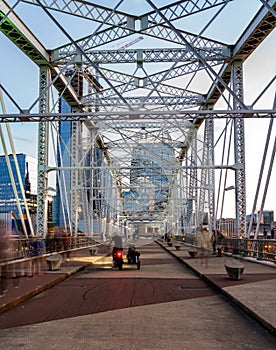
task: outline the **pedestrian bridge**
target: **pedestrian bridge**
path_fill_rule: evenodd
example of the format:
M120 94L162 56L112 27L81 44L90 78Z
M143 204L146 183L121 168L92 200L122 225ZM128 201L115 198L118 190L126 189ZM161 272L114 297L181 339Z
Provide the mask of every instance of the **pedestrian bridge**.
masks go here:
M46 1L22 1L11 7L10 1L0 1L0 30L4 35L0 39L7 46L5 57L10 61L9 44L16 46L18 57L12 53L13 67L21 61L22 54L32 69L36 68L36 78L22 69L22 78L12 69L8 69L8 76L1 85L1 140L9 169L10 162L16 164L16 139L11 132L10 123L15 130L20 126L28 127L33 123L38 123L38 139L35 145L38 164L35 213L30 209L31 195L24 186L33 182L28 170L21 179L15 172L9 171L23 237L51 235L50 226L69 232L76 238L79 232L98 240L105 240L118 232L128 239L141 235L161 236L169 232L177 236L193 237L199 228L224 229L228 235L247 237L252 232L258 234L264 207L259 202L265 203L272 173L275 150L268 141L273 140L275 109L275 76L270 68L274 61L274 55L265 50L275 38L275 1L252 1L251 8L241 6L238 1L168 1L166 6L148 1L132 2L122 1L114 7L108 7L105 1L87 2L78 0L58 2ZM260 172L250 172L250 181L253 176L255 185L247 191L246 159L252 158L252 140L246 137L247 130L251 136L252 128L259 131L256 141L258 150L264 149L254 165ZM232 202L233 214L225 214L225 205ZM12 149L13 161L8 158L7 138ZM264 193L260 191L259 181L265 178ZM238 17L241 27L228 19ZM254 213L260 209L258 220L253 223ZM236 195L231 202L229 189ZM252 210L251 218L247 223L246 216ZM270 162L270 167L264 167L264 161ZM226 222L225 215L235 219ZM2 133L6 125L8 137ZM251 208L245 208L248 201ZM259 59L258 52L264 57Z

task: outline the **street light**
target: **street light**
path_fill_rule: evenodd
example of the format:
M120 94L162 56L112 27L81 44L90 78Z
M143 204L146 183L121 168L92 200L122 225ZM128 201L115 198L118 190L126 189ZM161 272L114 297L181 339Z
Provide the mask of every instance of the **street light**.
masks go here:
M236 187L234 185L230 185L230 186L224 188L223 193L222 205L220 217L219 227L221 228L222 226L222 214L224 202L224 193L227 191L236 190ZM230 229L230 225L229 227L230 222L225 223L227 226L227 228L225 228L227 232L227 236L232 235L232 229ZM238 231L237 224L237 219L235 219L236 223L235 228L236 234L236 236Z

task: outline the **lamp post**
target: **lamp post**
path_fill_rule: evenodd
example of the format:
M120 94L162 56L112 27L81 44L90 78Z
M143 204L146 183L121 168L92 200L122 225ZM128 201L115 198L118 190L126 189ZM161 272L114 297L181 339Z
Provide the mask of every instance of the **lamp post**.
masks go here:
M237 216L236 210L237 206L237 198L236 191L235 192L235 211L236 215L235 220L235 230L236 236L238 236L238 232L239 230ZM236 190L236 188L234 185L229 185L231 186L228 186L224 188L224 192L230 191L232 190ZM228 225L228 230L229 230L229 226ZM229 233L228 231L228 236L229 234ZM224 202L224 199L223 200Z

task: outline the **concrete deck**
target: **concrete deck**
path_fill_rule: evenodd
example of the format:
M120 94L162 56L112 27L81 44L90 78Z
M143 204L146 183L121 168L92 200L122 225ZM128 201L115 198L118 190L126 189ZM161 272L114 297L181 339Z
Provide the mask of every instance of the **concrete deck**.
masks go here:
M91 256L88 249L81 250L73 257L63 261L60 271L48 271L45 265L41 275L10 280L9 290L0 299L0 335L2 344L7 350L19 347L27 350L38 349L35 339L39 339L39 349L90 349L93 342L93 348L104 349L124 349L128 343L128 349L176 349L195 350L203 348L209 349L232 350L244 348L261 350L260 339L254 339L254 334L246 334L248 328L237 330L231 309L222 305L216 295L211 293L187 272L191 269L195 275L199 277L260 325L267 334L265 348L269 350L276 349L272 339L276 339L276 267L243 260L244 270L240 280L231 280L227 275L224 264L232 258L226 256L218 257L209 255L190 257L187 245L181 245L181 250L176 250L175 246L169 248L165 242L158 242L155 248L145 248L141 270L126 269L122 272L118 271L112 275L114 285L139 290L140 294L135 292L131 307L117 305L109 311L101 310L101 295L93 294L98 297L95 311L82 311L76 300L74 307L79 307L76 313L62 319L40 323L26 324L26 326L12 326L6 323L9 318L21 317L23 311L17 307L23 307L28 300L36 299L38 305L43 291L53 291L48 295L57 296L52 287L60 285L58 298L62 298L62 291L66 289L67 293L72 293L72 299L68 300L67 308L73 301L78 289L88 283L104 283L110 276L104 268L106 252L100 250L96 256ZM188 297L178 299L177 291L172 295L164 295L161 289L174 283L179 290L183 286L183 291ZM144 297L142 292L147 284L147 278L150 284L156 283L156 295ZM95 266L92 270L66 285L66 279L90 266ZM211 339L211 330L214 325L209 323L213 318L217 320L219 339ZM237 339L235 346L230 341L237 333L244 334L244 339ZM57 307L57 317L60 310L56 300L52 300L52 307ZM181 262L188 270L183 269L174 262L174 258ZM225 323L232 329L223 335ZM187 285L193 284L195 290L188 290ZM47 305L43 305L39 312L47 309ZM110 257L106 257L106 264L110 264ZM191 337L197 337L195 343L191 342ZM102 267L97 271L98 261ZM136 319L144 321L137 325ZM167 332L172 336L168 341ZM158 259L158 266L153 262Z

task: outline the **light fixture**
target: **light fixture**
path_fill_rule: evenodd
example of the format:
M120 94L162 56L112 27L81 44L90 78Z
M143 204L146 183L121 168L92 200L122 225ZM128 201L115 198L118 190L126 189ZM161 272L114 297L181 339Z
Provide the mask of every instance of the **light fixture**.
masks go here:
M229 186L225 188L224 187L224 191L234 190L235 188L236 187L232 185L230 186Z

